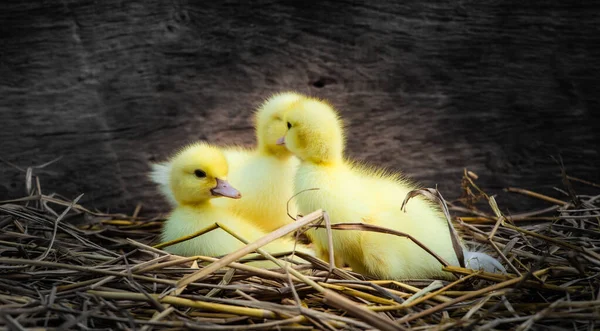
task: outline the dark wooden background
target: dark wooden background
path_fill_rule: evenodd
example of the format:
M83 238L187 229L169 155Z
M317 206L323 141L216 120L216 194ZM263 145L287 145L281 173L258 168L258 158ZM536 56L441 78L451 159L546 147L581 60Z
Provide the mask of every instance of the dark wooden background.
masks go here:
M551 157L562 156L570 174L599 182L600 27L598 3L591 2L545 1L543 6L524 1L479 0L475 1L321 1L317 3L256 1L253 6L232 1L183 1L171 0L127 1L104 0L100 1L3 1L0 5L0 157L21 167L41 164L63 155L63 159L38 171L44 192L57 192L71 198L84 192L83 204L105 211L129 211L142 202L146 211L162 211L166 206L146 178L149 161L159 160L184 143L197 139L253 145L254 140L250 117L252 109L271 93L290 89L331 100L342 112L349 131L349 155L403 171L429 186L438 185L447 197L456 197L464 166L480 174L480 185L495 191L507 186L526 187L560 197L551 187L560 184L558 164ZM0 199L24 196L24 173L0 161ZM528 199L500 196L500 204L518 211Z

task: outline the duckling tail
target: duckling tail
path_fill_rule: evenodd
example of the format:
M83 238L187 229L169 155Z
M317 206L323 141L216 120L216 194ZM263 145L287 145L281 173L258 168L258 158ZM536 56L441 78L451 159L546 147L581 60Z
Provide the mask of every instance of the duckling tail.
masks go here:
M158 185L160 191L163 195L169 202L173 206L177 206L178 204L176 200L170 187L169 182L170 164L166 162L161 163L157 163L151 164L151 170L149 174L149 178L156 184Z

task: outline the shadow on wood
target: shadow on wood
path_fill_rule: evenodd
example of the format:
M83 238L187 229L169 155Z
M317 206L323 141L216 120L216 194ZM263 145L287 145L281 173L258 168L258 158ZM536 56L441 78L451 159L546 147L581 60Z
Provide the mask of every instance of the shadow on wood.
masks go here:
M337 4L328 0L312 6L258 2L254 6L217 3L180 4L170 1L124 2L109 0L98 2L4 2L0 7L2 25L0 75L1 157L22 167L43 163L63 155L61 161L38 171L45 192L56 192L72 197L85 192L81 203L104 210L131 210L140 201L146 210L165 210L166 205L146 178L148 162L163 159L175 148L195 139L252 145L254 141L250 118L254 107L273 92L291 89L329 99L342 112L349 131L349 155L403 171L428 186L438 185L446 197L456 197L463 167L479 173L481 186L494 190L511 185L549 192L558 181L559 167L551 157L562 155L570 174L599 182L600 141L598 108L600 97L600 28L594 8L572 8L556 2L540 7L516 1L443 2L435 1L409 1L364 5ZM1 162L0 199L23 196L24 174ZM523 198L501 203L518 207Z

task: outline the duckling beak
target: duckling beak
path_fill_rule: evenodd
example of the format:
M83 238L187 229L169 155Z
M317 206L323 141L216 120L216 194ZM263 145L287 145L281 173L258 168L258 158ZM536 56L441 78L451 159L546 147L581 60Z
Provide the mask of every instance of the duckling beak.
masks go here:
M284 136L280 138L276 141L276 144L279 145L285 146L285 136Z
M210 190L213 196L221 197L219 196L232 198L237 199L241 198L241 193L236 189L229 184L226 180L221 180L223 179L216 178L217 184L217 186Z

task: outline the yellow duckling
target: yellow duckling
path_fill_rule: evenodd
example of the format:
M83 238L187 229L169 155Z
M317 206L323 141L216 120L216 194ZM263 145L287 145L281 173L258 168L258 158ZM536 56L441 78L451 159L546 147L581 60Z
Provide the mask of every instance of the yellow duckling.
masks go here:
M228 168L227 160L219 149L204 143L197 143L184 148L170 160L169 183L173 197L177 202L177 206L171 214L164 225L162 236L164 242L174 240L196 232L217 222L226 226L250 242L255 241L267 233L256 228L252 223L229 210L214 204L213 199L220 197L235 199L241 198L241 193L227 182ZM186 256L200 255L209 256L221 256L232 252L244 246L240 241L221 229L217 229L192 239L168 247L164 250L174 254ZM294 250L295 244L291 239L283 238L264 246L265 250L272 253L281 252L286 252ZM264 267L275 267L271 261L260 261L252 264ZM298 245L296 250L311 253L306 247Z
M274 95L265 101L255 113L255 125L257 140L257 147L253 150L245 149L238 147L224 147L222 150L230 166L229 178L232 185L240 189L244 194L244 199L239 200L221 199L214 204L228 207L250 220L262 229L270 232L292 221L287 214L287 201L293 196L293 178L299 162L284 146L277 145L277 141L287 130L286 125L282 118L284 113L294 103L300 100L305 96L292 92L287 92ZM166 162L152 165L151 179L158 184L162 192L173 205L177 205L168 183L170 163ZM290 215L296 215L295 205L290 202Z
M287 133L278 141L300 158L301 162L295 177L295 192L315 188L319 189L299 194L296 199L299 213L305 214L321 208L327 212L332 223L360 222L379 226L410 234L452 265L458 265L458 260L452 246L448 225L441 212L430 202L420 197L412 198L404 212L399 208L407 193L417 187L399 175L345 161L343 156L344 148L344 134L341 121L333 108L322 101L308 98L298 102L284 116L288 129ZM333 230L333 244L336 262L340 259L349 265L354 271L380 279L426 278L430 277L451 278L451 274L442 271L442 265L432 256L409 239L392 235L365 231ZM313 241L318 257L328 261L328 243L325 229L311 229L307 234Z

